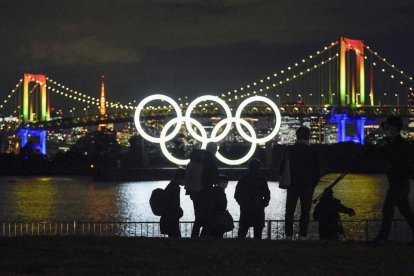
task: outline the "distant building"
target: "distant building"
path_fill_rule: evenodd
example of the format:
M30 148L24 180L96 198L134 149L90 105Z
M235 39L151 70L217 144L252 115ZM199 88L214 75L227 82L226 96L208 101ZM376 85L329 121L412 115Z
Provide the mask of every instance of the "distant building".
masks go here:
M310 143L313 144L321 144L324 140L324 127L326 123L326 119L320 116L311 116L309 122L309 127L311 132L310 137Z
M338 137L338 128L337 124L326 124L323 129L324 133L324 138L323 143L326 144L330 144L337 143Z
M410 135L410 138L414 140L414 93L410 93L408 96L408 101L409 115L408 131Z
M283 116L281 122L280 130L279 131L277 137L277 143L280 144L294 144L296 140L296 131L302 124L298 117L295 117Z
M11 130L16 129L19 123L19 119L16 117L6 117L4 118L0 118L0 130L5 132L3 133L6 133L1 136L0 137L2 138L0 142L0 149L1 153L9 153L18 154L21 146L21 141L20 137L12 132Z
M379 124L375 123L371 124L367 124L364 126L365 138L365 143L368 144L373 144L373 145L377 144L377 142L383 138L384 138L384 135L380 128Z
M117 131L116 134L116 139L119 144L123 147L129 147L129 141L132 137L134 135L133 131L133 127L135 127L130 123L129 123L125 125L124 126L121 131Z

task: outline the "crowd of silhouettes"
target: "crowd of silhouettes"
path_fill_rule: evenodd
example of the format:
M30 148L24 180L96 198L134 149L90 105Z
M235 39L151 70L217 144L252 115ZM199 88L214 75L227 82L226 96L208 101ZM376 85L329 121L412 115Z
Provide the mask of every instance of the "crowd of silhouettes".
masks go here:
M161 234L166 234L170 237L181 237L179 226L179 220L183 215L183 211L180 206L180 186L185 186L186 192L193 202L195 220L192 229L191 237L195 238L202 237L211 237L222 238L226 231L231 231L234 227L233 218L227 210L227 197L225 191L229 181L227 176L219 174L215 155L217 151L217 145L211 141L204 150L194 150L190 158L190 162L185 170L180 168L176 171L172 180L167 186L164 191L163 203L164 209L160 219ZM289 149L289 153L292 171L300 168L301 172L291 178L292 185L288 187L286 205L286 237L291 238L293 230L293 218L297 200L301 200L302 210L299 233L299 237L306 237L309 220L313 191L319 179L319 166L315 154L311 151L307 142L310 130L302 127L297 130L298 139L297 143ZM271 196L267 181L260 173L262 162L256 158L252 158L248 163L248 171L240 177L236 185L234 197L240 207L238 238L245 238L250 228L253 227L253 235L255 239L261 239L265 221L265 209L269 204ZM340 233L338 225L338 212L346 212L354 214L353 210L348 212L339 201L332 197L333 203L329 202L330 196L325 192L316 208L318 210L314 217L320 224L321 239L336 239L336 234ZM335 225L334 233L325 234L327 222ZM333 215L324 212L323 207L329 205ZM303 158L302 153L309 156ZM331 208L334 204L336 209Z
M205 150L193 150L187 168L177 170L172 181L168 185L164 192L171 198L165 201L166 211L161 217L161 233L166 234L170 237L180 237L179 220L183 215L183 211L180 206L180 186L184 184L186 192L193 202L195 220L192 229L191 238L210 237L222 238L224 234L234 228L233 218L227 210L227 197L225 191L229 180L227 176L219 174L216 157L217 147L215 143L209 142ZM344 174L328 187L316 199L312 200L315 188L322 174L318 155L309 144L310 134L310 129L306 127L299 127L296 132L296 144L286 147L278 172L282 173L286 166L289 171L289 183L282 188L286 188L285 233L286 239L293 239L293 228L296 206L300 200L300 216L298 234L298 239L307 239L312 202L317 203L314 209L313 218L319 225L319 239L324 240L339 240L342 234L346 240L345 232L341 222L340 213L355 216L354 209L344 206L339 199L334 197L333 188L346 174ZM382 225L374 243L383 243L387 241L390 233L392 218L396 206L400 212L405 218L413 231L414 238L414 213L409 203L408 197L409 189L409 179L414 178L413 155L412 149L400 134L403 124L402 118L395 116L390 116L381 126L385 136L370 153L379 155L384 162L389 183L389 187L384 203ZM248 171L237 180L234 197L240 207L238 238L245 238L252 226L254 239L261 239L265 221L265 209L269 204L271 196L267 180L260 173L262 162L256 158L252 158L248 163Z

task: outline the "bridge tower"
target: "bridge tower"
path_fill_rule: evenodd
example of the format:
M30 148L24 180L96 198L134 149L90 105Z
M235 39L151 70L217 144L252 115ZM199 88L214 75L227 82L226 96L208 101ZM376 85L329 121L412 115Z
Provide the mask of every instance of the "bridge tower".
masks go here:
M365 44L363 40L358 40L340 37L338 43L339 49L338 92L338 107L354 107L365 104L365 75L364 52ZM338 125L338 142L352 141L364 144L364 126L367 118L350 118L345 114L337 114L331 118L332 121L336 121ZM370 77L371 79L369 95L370 99L370 104L373 105L373 72L371 67L371 72ZM350 53L354 53L354 58Z
M339 82L338 105L341 107L351 107L356 106L359 104L365 104L365 78L364 55L364 49L365 45L363 40L356 40L343 37L339 37L339 66L338 75ZM351 60L349 53L350 51L355 53L355 64ZM371 88L370 95L370 104L373 105L373 92ZM351 65L355 65L353 69Z
M31 74L25 73L23 79L22 120L23 126L24 124L36 121L48 121L50 118L50 101L47 92L46 75L42 74ZM18 130L18 133L22 140L21 145L23 148L30 140L32 148L37 150L44 155L46 154L46 130L34 130L23 127ZM40 91L40 109L38 114L34 112L36 108L34 104L37 91ZM29 92L29 84L33 82L37 83ZM36 93L32 96L30 95Z
M47 92L46 87L47 89L46 80L46 75L42 74L29 74L25 73L23 79L23 100L22 107L23 123L31 122L36 121L48 121L50 117L50 106ZM34 81L38 87L39 85L40 95L40 109L39 114L36 114L37 118L34 117L34 112L33 100L31 101L29 100L35 98L29 95L36 92L35 86L29 93L29 84Z

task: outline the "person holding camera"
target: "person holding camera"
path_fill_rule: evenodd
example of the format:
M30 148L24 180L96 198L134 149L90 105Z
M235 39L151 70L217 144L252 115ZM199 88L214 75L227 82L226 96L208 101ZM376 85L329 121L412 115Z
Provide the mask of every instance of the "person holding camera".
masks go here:
M333 190L330 188L326 188L323 193L316 206L313 214L313 218L318 221L319 227L319 236L321 240L339 240L339 235L344 234L344 230L341 223L340 217L340 213L344 213L350 216L355 216L355 211L351 208L349 208L341 204L340 200L336 199L333 195Z

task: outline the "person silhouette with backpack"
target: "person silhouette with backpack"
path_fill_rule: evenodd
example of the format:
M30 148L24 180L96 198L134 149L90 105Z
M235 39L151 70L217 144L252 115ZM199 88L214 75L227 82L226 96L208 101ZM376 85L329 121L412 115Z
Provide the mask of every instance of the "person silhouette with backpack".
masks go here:
M264 227L265 215L265 209L268 205L270 200L270 189L269 191L267 180L259 175L261 164L261 160L254 158L248 162L249 172L240 178L236 186L234 197L240 206L240 214L238 236L240 238L245 238L250 227L253 227L254 231L254 239L262 239L262 231Z
M179 224L179 220L183 215L183 211L180 205L180 186L184 186L185 169L180 168L175 171L172 181L166 186L163 192L163 199L161 216L160 221L160 226L161 234L167 234L171 238L177 238L181 237L181 234Z
M320 198L318 203L315 208L313 215L314 220L318 221L319 227L319 236L321 240L339 240L339 235L344 234L344 230L341 224L340 219L340 213L344 213L350 216L355 216L355 211L351 208L349 208L341 204L340 200L336 199L333 195L333 190L330 188L326 188L323 192Z

